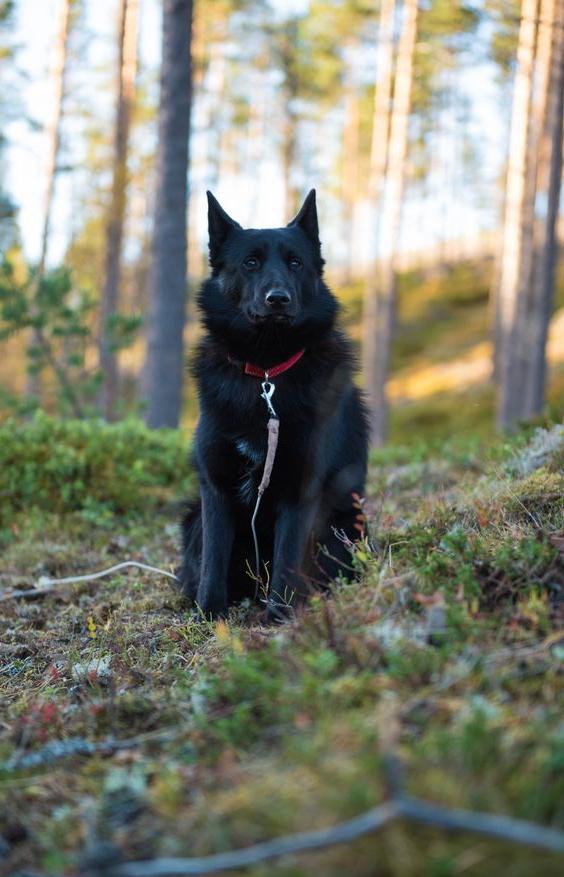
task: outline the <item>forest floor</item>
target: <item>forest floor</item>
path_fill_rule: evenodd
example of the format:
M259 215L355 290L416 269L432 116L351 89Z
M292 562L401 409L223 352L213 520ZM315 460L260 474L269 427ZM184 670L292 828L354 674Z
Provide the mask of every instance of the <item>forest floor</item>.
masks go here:
M439 453L398 446L372 455L367 503L372 542L360 546L351 562L361 581L336 584L330 598L314 598L294 622L282 627L265 627L256 607L235 608L224 623L197 623L165 578L135 569L90 583L67 585L34 599L5 599L0 607L0 873L45 875L108 874L102 863L224 852L286 834L330 826L383 802L388 792L384 762L390 751L402 762L409 793L445 807L494 812L555 827L564 825L564 734L561 707L564 652L564 429L556 426L520 433L510 442L444 444ZM139 427L67 427L42 419L37 426L0 426L0 496L19 497L1 518L0 594L33 587L42 576L68 576L96 570L132 558L170 570L177 558L176 494L184 451L180 437L144 437ZM562 874L562 857L510 843L399 822L351 843L271 861L233 874L336 877L448 877L459 874L525 877ZM122 496L104 504L91 496L93 483L105 497L117 479ZM108 464L105 440L116 450ZM129 467L129 453L142 461ZM40 447L50 464L40 464Z

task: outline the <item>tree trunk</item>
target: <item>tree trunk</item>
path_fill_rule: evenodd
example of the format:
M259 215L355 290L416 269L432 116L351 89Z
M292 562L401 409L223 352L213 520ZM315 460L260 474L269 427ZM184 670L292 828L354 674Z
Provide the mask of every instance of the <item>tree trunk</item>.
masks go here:
M502 251L498 295L498 366L499 382L497 420L498 428L509 428L520 417L523 373L520 357L525 311L524 291L531 278L531 266L533 235L530 201L533 195L530 184L531 109L538 11L538 0L523 0L522 5L513 100L507 176Z
M121 0L119 24L119 54L114 142L112 191L106 230L105 281L101 303L99 349L99 363L103 378L101 397L102 411L107 420L115 419L118 388L118 361L112 329L112 319L118 313L120 293L122 253L128 178L127 163L130 126L134 98L137 61L137 41L139 0Z
M285 217L289 221L298 210L299 198L299 194L293 179L293 171L297 146L296 128L297 122L292 112L287 108L287 116L283 124L283 133L282 156L284 188Z
M523 345L524 351L525 378L520 416L524 419L541 414L544 403L546 372L546 342L554 295L555 268L557 253L557 223L561 185L564 100L564 2L560 0L541 0L537 57L540 68L539 85L541 92L541 130L536 192L538 205L535 232L534 268L525 323L526 338Z
M295 103L299 95L299 83L294 68L296 48L298 37L298 25L295 19L290 18L285 25L280 48L281 67L284 73L284 83L282 89L284 100L282 130L282 166L284 186L285 216L288 220L292 219L299 208L300 195L294 181L292 172L296 164L298 115L296 110Z
M371 146L370 168L368 186L369 195L376 209L378 208L383 188L388 159L388 144L392 99L394 48L394 23L396 0L382 0L380 14L378 45L378 81L375 88Z
M413 76L413 64L417 32L418 0L405 0L403 7L403 22L398 48L388 154L388 161L379 226L379 260L376 272L376 292L372 326L367 326L365 321L365 332L371 334L371 359L366 356L365 361L370 408L371 439L374 444L381 445L386 441L388 425L388 406L386 393L396 309L396 258L399 242L406 167L409 122Z
M378 79L375 89L368 191L373 219L372 252L373 258L367 275L363 311L363 324L362 351L364 384L372 414L382 402L383 388L379 388L380 377L378 367L377 334L378 303L379 295L377 269L379 262L379 234L382 193L388 161L390 116L391 116L394 54L394 31L395 0L382 0L380 15L378 43Z
M355 231L355 212L359 191L360 111L360 104L357 85L354 78L354 69L351 63L348 73L348 80L345 92L345 122L343 143L341 185L345 231L345 239L347 243L347 252L343 282L347 285L355 276L356 257L355 242L357 238ZM359 49L356 42L349 46L349 54L354 57Z
M146 419L149 427L178 427L181 409L184 363L183 335L185 320L187 285L186 271L187 249L187 184L191 99L191 40L193 5L192 0L164 0L163 10L161 87L159 114L159 139L157 173L157 189L153 245L153 260L151 278L147 360L148 406Z
M63 115L63 105L65 96L69 38L71 29L73 0L62 0L56 50L54 74L54 108L52 118L47 130L49 145L49 150L46 171L46 184L40 254L34 288L33 295L37 296L45 271L50 235L52 209L61 143L61 126ZM28 396L38 399L41 397L41 378L38 372L28 374L26 391ZM30 350L43 347L41 328L37 328L32 331Z

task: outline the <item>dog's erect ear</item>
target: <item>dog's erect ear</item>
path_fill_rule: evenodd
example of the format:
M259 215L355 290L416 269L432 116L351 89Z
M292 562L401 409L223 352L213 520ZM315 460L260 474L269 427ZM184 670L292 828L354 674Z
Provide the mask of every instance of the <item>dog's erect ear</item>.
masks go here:
M307 196L300 210L294 219L288 225L288 227L300 227L317 247L320 247L318 221L316 203L316 192L313 188Z
M208 208L208 222L210 259L212 266L217 257L220 249L231 231L236 228L242 227L228 215L211 192L207 190Z

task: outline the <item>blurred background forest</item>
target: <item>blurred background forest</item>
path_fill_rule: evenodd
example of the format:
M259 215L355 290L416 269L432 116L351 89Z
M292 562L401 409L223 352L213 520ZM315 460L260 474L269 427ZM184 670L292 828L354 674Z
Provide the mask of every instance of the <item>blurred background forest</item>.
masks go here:
M371 402L373 443L490 431L546 415L561 416L564 393L564 271L556 247L564 232L559 210L564 78L564 0L162 0L0 0L0 418L27 417L37 406L61 417L142 417L151 426L192 426L198 413L195 393L183 364L199 337L194 295L207 270L206 188L244 225L277 226L290 220L310 187L316 187L328 279L343 305L343 323L358 346L362 382Z

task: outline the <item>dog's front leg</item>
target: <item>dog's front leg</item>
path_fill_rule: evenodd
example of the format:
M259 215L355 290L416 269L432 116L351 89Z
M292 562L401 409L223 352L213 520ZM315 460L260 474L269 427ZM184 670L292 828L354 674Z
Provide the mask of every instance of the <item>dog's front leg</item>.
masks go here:
M227 497L215 487L209 484L203 484L201 489L202 503L202 559L200 581L197 593L197 605L204 615L214 618L225 614L227 610L227 576L234 538L234 525L232 513Z
M276 522L272 577L269 593L268 609L267 613L269 620L281 621L290 616L297 599L308 595L309 587L302 574L302 565L318 509L318 502L314 500L292 504L286 504L280 508Z

